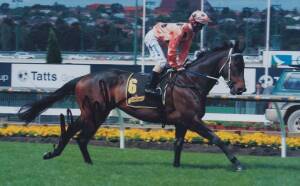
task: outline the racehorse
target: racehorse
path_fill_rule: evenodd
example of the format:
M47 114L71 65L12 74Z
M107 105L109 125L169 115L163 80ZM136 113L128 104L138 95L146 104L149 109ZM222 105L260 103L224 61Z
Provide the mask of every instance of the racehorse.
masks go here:
M210 141L222 150L232 164L235 170L240 171L244 169L238 159L229 151L227 147L218 136L206 126L202 119L205 113L206 97L209 92L218 81L218 77L222 76L229 86L231 94L241 94L246 91L244 77L244 62L242 52L242 48L237 41L235 44L222 46L207 53L199 59L185 65L185 71L171 72L164 78L168 78L168 82L164 92L165 96L165 103L163 109L147 108L135 108L129 107L126 103L126 84L131 72L116 70L112 70L90 74L71 80L50 95L30 104L22 106L18 114L20 119L28 123L54 103L68 95L75 94L77 102L81 111L81 115L73 122L61 136L58 144L53 151L46 153L42 158L49 159L60 155L71 138L78 132L77 142L86 163L92 164L92 162L87 147L89 141L107 117L112 109L118 108L130 115L144 121L155 122L165 122L169 124L175 125L175 136L174 149L175 153L173 167L180 167L180 157L185 135L188 129L197 133Z

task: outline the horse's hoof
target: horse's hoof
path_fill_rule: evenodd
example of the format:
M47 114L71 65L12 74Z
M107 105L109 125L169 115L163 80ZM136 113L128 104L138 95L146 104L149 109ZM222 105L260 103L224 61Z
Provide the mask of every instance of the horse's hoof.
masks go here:
M237 165L236 164L235 169L236 172L240 172L244 170L243 166L241 165Z
M50 159L54 157L52 153L53 152L46 152L45 154L44 152L43 159L46 160Z
M180 164L178 163L173 163L173 167L178 168L180 167Z
M93 165L93 162L91 161L85 161L85 163L89 165Z

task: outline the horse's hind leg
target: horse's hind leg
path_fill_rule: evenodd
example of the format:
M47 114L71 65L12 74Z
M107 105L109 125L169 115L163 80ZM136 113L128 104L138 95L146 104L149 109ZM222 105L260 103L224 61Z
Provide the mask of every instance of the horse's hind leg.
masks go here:
M104 122L110 111L110 109L106 108L104 104L102 105L98 102L91 104L89 100L87 100L86 105L83 112L82 119L84 120L84 124L80 133L78 136L77 141L78 144L81 152L83 156L85 162L92 165L92 161L89 154L87 147L88 143L92 137L96 132L103 122Z
M226 144L212 131L204 125L203 121L199 119L196 120L198 121L193 122L191 128L190 128L191 130L196 132L200 135L207 139L212 143L218 146L225 154L231 163L233 164L236 171L241 171L243 168L241 164L237 158L230 152L229 151Z
M52 158L60 155L69 141L81 128L83 123L82 122L80 118L78 118L73 124L69 125L69 126L66 132L62 134L59 140L59 142L57 146L56 146L52 152L45 153L43 157L45 159L50 159Z
M96 126L92 123L85 123L86 126L82 129L77 139L77 142L79 146L81 152L83 156L85 162L89 164L92 164L92 161L89 154L87 147L88 143L92 137L96 132L97 130L100 125L98 127Z
M176 127L175 131L175 135L176 139L174 143L174 159L173 166L175 167L179 167L180 165L180 157L184 141L184 139L187 129L186 127L180 124L177 124Z
M89 121L85 122L84 126L81 131L79 135L78 134L77 142L79 146L81 152L83 156L85 162L89 164L92 164L92 160L91 159L88 151L87 146L90 140L93 136L104 121L108 114L105 114L105 117L102 118L104 119L98 122L100 123L97 124L94 122Z

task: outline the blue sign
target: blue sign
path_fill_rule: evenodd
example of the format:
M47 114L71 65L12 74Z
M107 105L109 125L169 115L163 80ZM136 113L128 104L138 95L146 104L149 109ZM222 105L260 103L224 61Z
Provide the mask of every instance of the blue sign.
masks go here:
M292 63L292 55L272 55L272 66L288 65L291 65Z
M7 63L0 63L0 87L10 87L11 85L11 64Z
M269 68L268 73L268 77L263 77L265 73L265 69L263 68L256 68L256 82L258 82L262 84L275 85L275 84L279 78L281 74L285 69L283 68ZM269 81L270 82L265 82L265 81Z

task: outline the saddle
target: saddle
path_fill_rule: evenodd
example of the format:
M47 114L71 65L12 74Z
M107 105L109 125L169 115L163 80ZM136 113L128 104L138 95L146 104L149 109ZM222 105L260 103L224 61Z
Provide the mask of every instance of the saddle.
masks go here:
M141 73L132 73L129 77L127 81L127 86L126 88L127 96L126 103L127 101L127 106L135 108L161 108L164 106L165 100L165 90L167 86L167 81L165 81L166 77L164 75L160 82L158 86L158 90L159 88L162 96L155 96L145 93L145 87L147 83L150 79L150 75L149 74Z
M160 82L157 87L160 91L160 95L159 96L155 96L148 94L146 94L144 90L146 85L150 80L150 74L142 73L132 73L129 77L127 81L127 88L126 86L127 94L127 106L137 108L163 108L165 105L165 95L166 89L171 82L172 85L172 77L170 83L170 77L171 72L177 72L173 70L172 70L170 66L167 65L161 73L162 74L160 80ZM198 54L197 59L191 60L187 59L184 64L183 67L187 68L190 65L200 57L203 57L199 55Z

